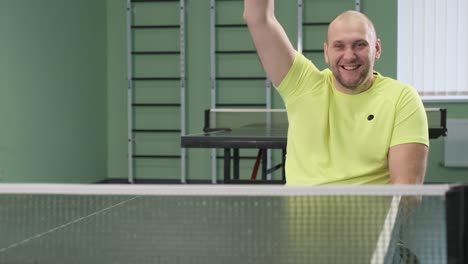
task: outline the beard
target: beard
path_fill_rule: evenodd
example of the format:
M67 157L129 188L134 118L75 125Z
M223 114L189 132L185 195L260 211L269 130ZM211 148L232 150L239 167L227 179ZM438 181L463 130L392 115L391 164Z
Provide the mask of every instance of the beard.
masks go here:
M341 86L348 89L353 90L357 88L362 84L365 82L368 77L370 69L369 65L367 64L368 65L361 64L360 68L361 67L365 66L364 67L359 75L357 79L349 81L350 80L345 80L340 71L340 66L335 67L335 68L332 72L335 78Z

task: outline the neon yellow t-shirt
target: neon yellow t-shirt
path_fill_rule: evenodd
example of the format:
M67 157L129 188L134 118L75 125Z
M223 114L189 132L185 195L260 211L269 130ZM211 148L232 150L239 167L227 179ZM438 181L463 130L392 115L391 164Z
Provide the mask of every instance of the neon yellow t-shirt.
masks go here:
M301 54L297 53L293 64L288 73L277 88L286 106L289 124L286 163L286 180L288 185L345 184L384 184L390 182L387 156L390 146L406 143L420 143L429 145L427 116L423 105L416 91L413 87L374 72L376 79L369 89L359 94L351 95L343 93L335 89L332 84L332 72L328 69L320 71L306 58Z

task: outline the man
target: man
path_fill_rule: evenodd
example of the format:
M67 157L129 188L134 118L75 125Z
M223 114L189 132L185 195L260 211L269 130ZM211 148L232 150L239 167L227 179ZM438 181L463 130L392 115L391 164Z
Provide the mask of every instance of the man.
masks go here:
M286 180L288 185L311 184L349 183L354 184L415 184L422 183L424 178L429 145L427 119L423 105L415 89L410 86L382 75L374 71L374 64L381 54L381 45L371 21L364 15L355 11L348 11L341 14L330 23L324 45L325 60L330 69L319 71L314 64L294 49L286 34L274 15L274 0L244 0L244 19L247 24L261 62L267 75L282 97L286 107L289 123L286 168Z

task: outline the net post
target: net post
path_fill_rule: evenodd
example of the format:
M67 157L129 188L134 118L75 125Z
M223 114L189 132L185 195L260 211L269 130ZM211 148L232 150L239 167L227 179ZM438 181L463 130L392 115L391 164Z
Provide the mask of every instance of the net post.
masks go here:
M468 185L460 185L452 188L447 192L446 199L446 225L447 247L447 263L456 264L460 264L468 262L468 239L467 227L468 219Z

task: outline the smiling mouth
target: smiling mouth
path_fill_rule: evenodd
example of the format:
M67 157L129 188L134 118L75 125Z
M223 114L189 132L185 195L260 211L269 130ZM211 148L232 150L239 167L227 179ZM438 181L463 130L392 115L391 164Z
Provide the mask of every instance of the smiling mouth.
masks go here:
M340 67L345 70L348 71L353 71L359 68L361 66L359 65L341 65Z

